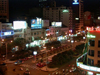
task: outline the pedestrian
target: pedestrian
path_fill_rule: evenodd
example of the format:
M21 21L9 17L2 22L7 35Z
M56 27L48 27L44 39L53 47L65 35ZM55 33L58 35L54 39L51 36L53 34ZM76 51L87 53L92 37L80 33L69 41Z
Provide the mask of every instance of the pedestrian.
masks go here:
M21 66L20 70L22 71L23 69Z
M62 69L63 73L65 72L65 69Z
M13 71L17 70L15 69L14 67Z

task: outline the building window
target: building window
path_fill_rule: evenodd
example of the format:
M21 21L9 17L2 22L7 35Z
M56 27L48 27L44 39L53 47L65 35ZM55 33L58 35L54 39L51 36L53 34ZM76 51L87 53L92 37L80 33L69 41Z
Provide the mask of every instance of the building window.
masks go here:
M100 57L100 51L98 51L98 57Z
M94 56L94 50L89 50L88 53L89 54L87 55Z
M98 66L100 66L100 60L98 60Z
M33 34L36 35L36 33Z
M98 47L100 47L100 39L98 42Z
M44 32L41 33L44 34Z
M89 40L89 46L95 46L95 40Z
M94 66L94 60L93 59L89 59L88 57L88 64L92 66Z
M39 32L37 32L37 35L39 35Z

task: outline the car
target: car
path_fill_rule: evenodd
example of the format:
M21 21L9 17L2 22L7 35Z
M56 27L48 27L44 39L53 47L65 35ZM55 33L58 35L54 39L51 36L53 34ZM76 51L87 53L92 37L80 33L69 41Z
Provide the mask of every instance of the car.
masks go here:
M26 57L20 60L25 61L29 59L30 58Z
M13 64L17 65L25 62L21 60L18 60Z
M46 64L45 62L42 63L40 62L36 64L36 66L41 68L47 65Z
M68 71L70 72L74 72L76 69L76 67L70 67L72 68Z
M42 63L37 63L36 66L41 68L42 67L44 66L40 64Z
M24 75L30 75L30 71L28 70L24 72Z

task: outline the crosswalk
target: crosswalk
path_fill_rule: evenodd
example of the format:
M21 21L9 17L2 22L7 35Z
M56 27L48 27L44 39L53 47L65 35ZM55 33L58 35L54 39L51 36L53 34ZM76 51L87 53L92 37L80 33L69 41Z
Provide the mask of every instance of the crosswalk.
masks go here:
M23 67L30 68L39 70L41 69L36 66L34 66L26 64L21 64L23 65L19 65Z

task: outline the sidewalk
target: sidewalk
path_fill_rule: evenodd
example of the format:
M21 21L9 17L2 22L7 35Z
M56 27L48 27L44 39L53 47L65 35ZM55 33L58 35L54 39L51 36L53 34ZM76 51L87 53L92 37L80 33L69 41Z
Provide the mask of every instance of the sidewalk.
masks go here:
M11 61L9 59L2 61L5 62L7 64L11 64L15 62L16 61Z
M49 72L54 71L55 71L59 68L49 68L45 66L40 69L43 71L48 71L46 72L51 71Z

